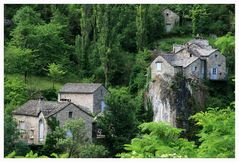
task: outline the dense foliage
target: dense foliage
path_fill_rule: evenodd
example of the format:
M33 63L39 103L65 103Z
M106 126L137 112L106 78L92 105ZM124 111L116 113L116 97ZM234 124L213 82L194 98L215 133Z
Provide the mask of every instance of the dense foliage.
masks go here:
M111 151L111 156L113 156L117 153L121 152L123 149L123 144L129 142L131 138L136 137L137 127L136 113L135 106L135 102L133 101L133 97L129 94L129 90L125 88L121 88L119 89L111 89L110 92L110 96L107 98L106 103L108 107L104 112L102 116L99 116L97 120L98 124L98 127L101 129L105 136L105 138L100 141L107 149Z
M125 144L125 149L127 152L116 155L123 158L140 158L159 157L163 158L167 157L171 158L196 157L210 157L219 158L217 157L230 158L235 157L235 119L234 104L232 104L226 108L221 109L215 108L209 108L207 112L200 112L191 117L196 121L197 125L201 126L202 129L199 131L198 136L201 143L198 147L192 142L190 142L186 139L180 138L180 134L181 130L164 123L158 123L154 122L141 124L139 127L142 134L138 137L131 140L131 144Z
M200 157L217 157L230 158L235 157L235 106L233 102L231 105L223 109L215 108L208 108L208 112L202 112L198 113L191 117L197 122L195 123L203 128L199 131L198 137L199 135L200 139L199 139L201 143L198 149L198 152L197 156Z
M129 157L138 158L144 158L163 157L167 157L167 155L173 155L176 157L194 157L196 153L195 148L194 142L190 142L186 139L180 138L180 134L181 130L164 123L150 122L152 123L144 123L139 126L141 130L142 135L140 137L132 139L131 144L126 144L124 149L130 152L126 153L122 153L118 155L118 156L126 158L131 158Z
M4 15L4 68L6 76L4 80L4 132L4 155L8 157L26 157L30 158L45 157L61 158L74 157L113 157L117 155L121 157L235 157L234 110L233 106L226 108L229 103L235 100L234 88L235 68L235 5L227 4L220 5L198 4L152 4L148 5L142 4L131 5L123 4L108 4L102 5L82 4L4 4ZM153 113L151 101L145 98L150 78L150 71L149 66L154 57L150 51L155 49L170 52L174 43L182 45L194 37L209 39L211 45L219 49L227 59L228 73L228 82L212 82L208 81L204 83L208 90L205 106L210 108L205 112L198 113L190 119L196 122L199 129L198 136L198 141L182 138L182 130L170 126L164 123L152 123ZM106 138L89 141L84 122L80 120L69 121L65 126L60 128L58 122L53 119L48 121L52 131L47 135L46 144L40 149L29 149L25 143L19 140L19 133L11 112L30 99L35 99L42 95L48 100L57 100L57 91L65 82L96 82L103 83L109 89L110 94L106 100L107 109L96 117L97 127L101 129ZM165 24L162 12L166 7L179 15L180 19L179 25L175 26L170 33L165 33ZM127 152L123 154L124 148L124 143ZM186 116L185 121L189 121Z

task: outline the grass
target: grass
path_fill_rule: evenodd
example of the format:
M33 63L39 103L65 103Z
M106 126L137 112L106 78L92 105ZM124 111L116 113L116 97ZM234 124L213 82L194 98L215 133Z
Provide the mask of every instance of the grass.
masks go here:
M155 42L155 44L154 45L157 50L161 50L167 52L168 52L172 51L173 45L174 44L183 44L187 42L192 39L193 39L192 37L188 36L184 37L173 37L161 39L159 41Z
M50 78L49 77L35 76L28 76L26 84L28 89L30 89L43 90L52 88L52 82ZM6 77L10 79L19 79L23 81L24 83L24 76L19 74L5 74ZM57 82L54 86L56 90L59 90L63 85L63 83Z

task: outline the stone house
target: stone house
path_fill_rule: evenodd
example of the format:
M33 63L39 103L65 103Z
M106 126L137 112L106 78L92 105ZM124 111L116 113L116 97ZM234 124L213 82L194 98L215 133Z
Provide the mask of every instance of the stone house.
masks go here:
M175 74L179 72L183 72L183 73L186 78L190 78L207 79L217 81L221 80L222 81L227 79L226 59L217 49L213 49L209 44L207 40L195 39L188 42L184 45L174 45L171 53L161 53L154 51L152 52L157 54L157 58L150 64L151 70L151 78L155 78L157 75L161 75L165 79L171 79Z
M183 124L186 128L186 121L189 117L187 113L192 112L192 110L186 111L191 108L190 102L193 103L197 110L201 110L204 108L204 104L205 96L203 87L200 80L225 81L227 78L226 59L217 49L213 49L209 44L207 40L195 39L190 41L183 45L174 45L172 52L168 53L152 51L153 57L154 59L150 65L151 73L151 82L149 83L149 87L147 95L151 101L154 113L153 121L161 121L170 123L174 126L178 125L180 119ZM173 77L180 72L187 78L185 84L181 85L181 89L174 90L172 87L174 79ZM198 87L193 89L193 86L197 86Z
M23 140L30 144L44 144L46 139L47 134L50 129L47 123L47 119L51 117L55 117L59 122L62 127L67 120L82 118L85 122L88 132L88 136L91 140L92 137L94 116L93 113L98 113L104 110L105 105L103 101L104 97L107 93L106 88L100 84L74 83L66 83L60 91L58 95L58 101L45 101L42 97L38 100L30 100L18 108L13 112L13 117L15 118L18 125L18 129L20 130L21 138Z
M166 33L169 33L174 27L176 25L179 23L179 19L180 19L178 15L172 11L168 9L164 9L166 10L163 10L163 14L165 22L165 29Z
M58 102L65 101L69 101L77 105L80 105L88 108L91 113L96 114L104 110L105 105L104 101L104 97L107 93L107 91L105 87L101 84L97 84L89 83L91 84L85 83L67 83L61 88L58 94Z

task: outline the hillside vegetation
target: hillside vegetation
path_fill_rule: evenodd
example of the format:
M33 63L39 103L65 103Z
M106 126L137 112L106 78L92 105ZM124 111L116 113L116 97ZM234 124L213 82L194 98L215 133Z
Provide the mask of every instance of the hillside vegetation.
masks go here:
M235 157L235 104L235 82L235 5L227 4L220 5L216 4L156 4L146 5L140 4L134 5L120 4L116 5L110 4L101 5L76 4L4 4L4 74L4 155L8 157L102 157L166 157L170 158L177 157ZM146 100L145 96L150 78L150 72L148 68L153 58L149 50L155 50L171 52L173 44L183 44L196 37L208 39L212 46L219 49L227 59L228 73L228 82L215 82L205 81L205 86L207 90L206 107L204 112L197 113L188 119L194 121L195 132L191 132L192 141L182 136L180 128L174 128L164 123L158 123L152 122L153 112L150 101ZM58 91L66 82L78 82L101 83L111 92L105 101L109 108L96 120L106 134L106 139L95 140L90 144L83 140L83 145L74 143L73 139L66 141L64 131L71 127L76 130L76 141L82 141L79 136L84 136L84 132L78 131L85 128L81 121L71 121L63 128L57 128L57 121L52 122L52 132L48 135L46 144L42 146L29 145L20 140L17 124L12 117L12 111L30 99L37 99L42 95L48 100L56 100ZM170 33L166 33L163 12L166 8L170 9L180 16L179 24ZM72 148L75 153L69 153Z

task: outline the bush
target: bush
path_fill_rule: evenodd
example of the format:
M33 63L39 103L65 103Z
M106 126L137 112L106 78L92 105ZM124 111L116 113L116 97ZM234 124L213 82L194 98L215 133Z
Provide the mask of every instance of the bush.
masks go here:
M28 145L25 141L19 141L19 142L15 144L15 147L16 155L21 156L25 156L29 151L30 153L30 149Z

